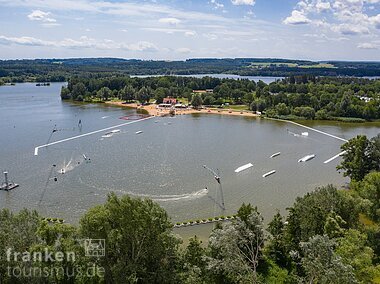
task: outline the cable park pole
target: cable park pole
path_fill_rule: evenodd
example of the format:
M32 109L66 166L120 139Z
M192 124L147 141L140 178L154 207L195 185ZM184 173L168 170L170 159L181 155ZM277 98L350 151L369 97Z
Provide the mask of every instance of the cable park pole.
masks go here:
M207 169L209 171L213 174L214 178L219 185L219 189L221 194L222 208L224 211L225 209L224 197L223 193L221 179L219 172L219 171L217 168L218 174L212 169L208 167L205 165L203 165L203 168Z

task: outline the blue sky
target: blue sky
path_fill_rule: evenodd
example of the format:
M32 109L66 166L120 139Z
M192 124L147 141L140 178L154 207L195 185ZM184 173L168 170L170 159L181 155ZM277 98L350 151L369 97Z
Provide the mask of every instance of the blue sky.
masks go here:
M190 58L219 57L269 57L316 60L380 60L380 0L166 0L125 1L107 0L0 0L0 59L33 58L109 57L174 60Z

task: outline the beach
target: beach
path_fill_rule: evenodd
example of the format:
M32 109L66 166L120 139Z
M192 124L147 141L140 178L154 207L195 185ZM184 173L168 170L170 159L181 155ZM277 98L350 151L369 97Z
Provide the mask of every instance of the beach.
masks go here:
M181 115L201 113L210 114L215 114L235 116L255 117L259 117L259 115L247 110L220 109L216 108L205 108L207 107L199 109L188 108L180 109L175 109L175 115ZM109 101L105 103L107 104L132 108L140 110L144 110L148 112L151 116L164 116L169 115L170 109L168 108L159 108L157 104L142 105L135 103L126 103L113 101Z

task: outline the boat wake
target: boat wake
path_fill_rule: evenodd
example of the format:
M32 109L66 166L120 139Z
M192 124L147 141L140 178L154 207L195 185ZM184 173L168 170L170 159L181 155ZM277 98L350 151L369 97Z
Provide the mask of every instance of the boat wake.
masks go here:
M150 198L156 201L169 201L188 200L192 200L200 198L206 196L208 193L208 189L205 188L198 191L193 192L193 193L177 195L146 195L142 194L137 196Z
M80 165L80 162L73 162L73 158L71 158L69 162L66 165L66 162L64 162L62 167L60 168L58 172L62 174L64 174L73 170L78 166Z
M98 187L93 185L87 184L87 186L89 186L95 189L110 192L118 192L123 194L127 194L132 196L151 199L155 201L168 202L172 201L189 200L193 200L201 198L207 195L209 191L207 188L202 189L191 193L182 194L164 195L138 194L140 193L124 191L119 189L103 188ZM81 183L83 183L83 179L79 178Z

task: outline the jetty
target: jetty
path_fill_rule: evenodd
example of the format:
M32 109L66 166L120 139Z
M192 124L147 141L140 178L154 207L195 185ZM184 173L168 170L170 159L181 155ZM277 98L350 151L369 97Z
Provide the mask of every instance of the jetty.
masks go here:
M8 191L18 187L20 185L12 182L9 182L8 179L8 172L6 171L3 172L5 179L5 180L2 184L1 183L0 190L3 190Z

